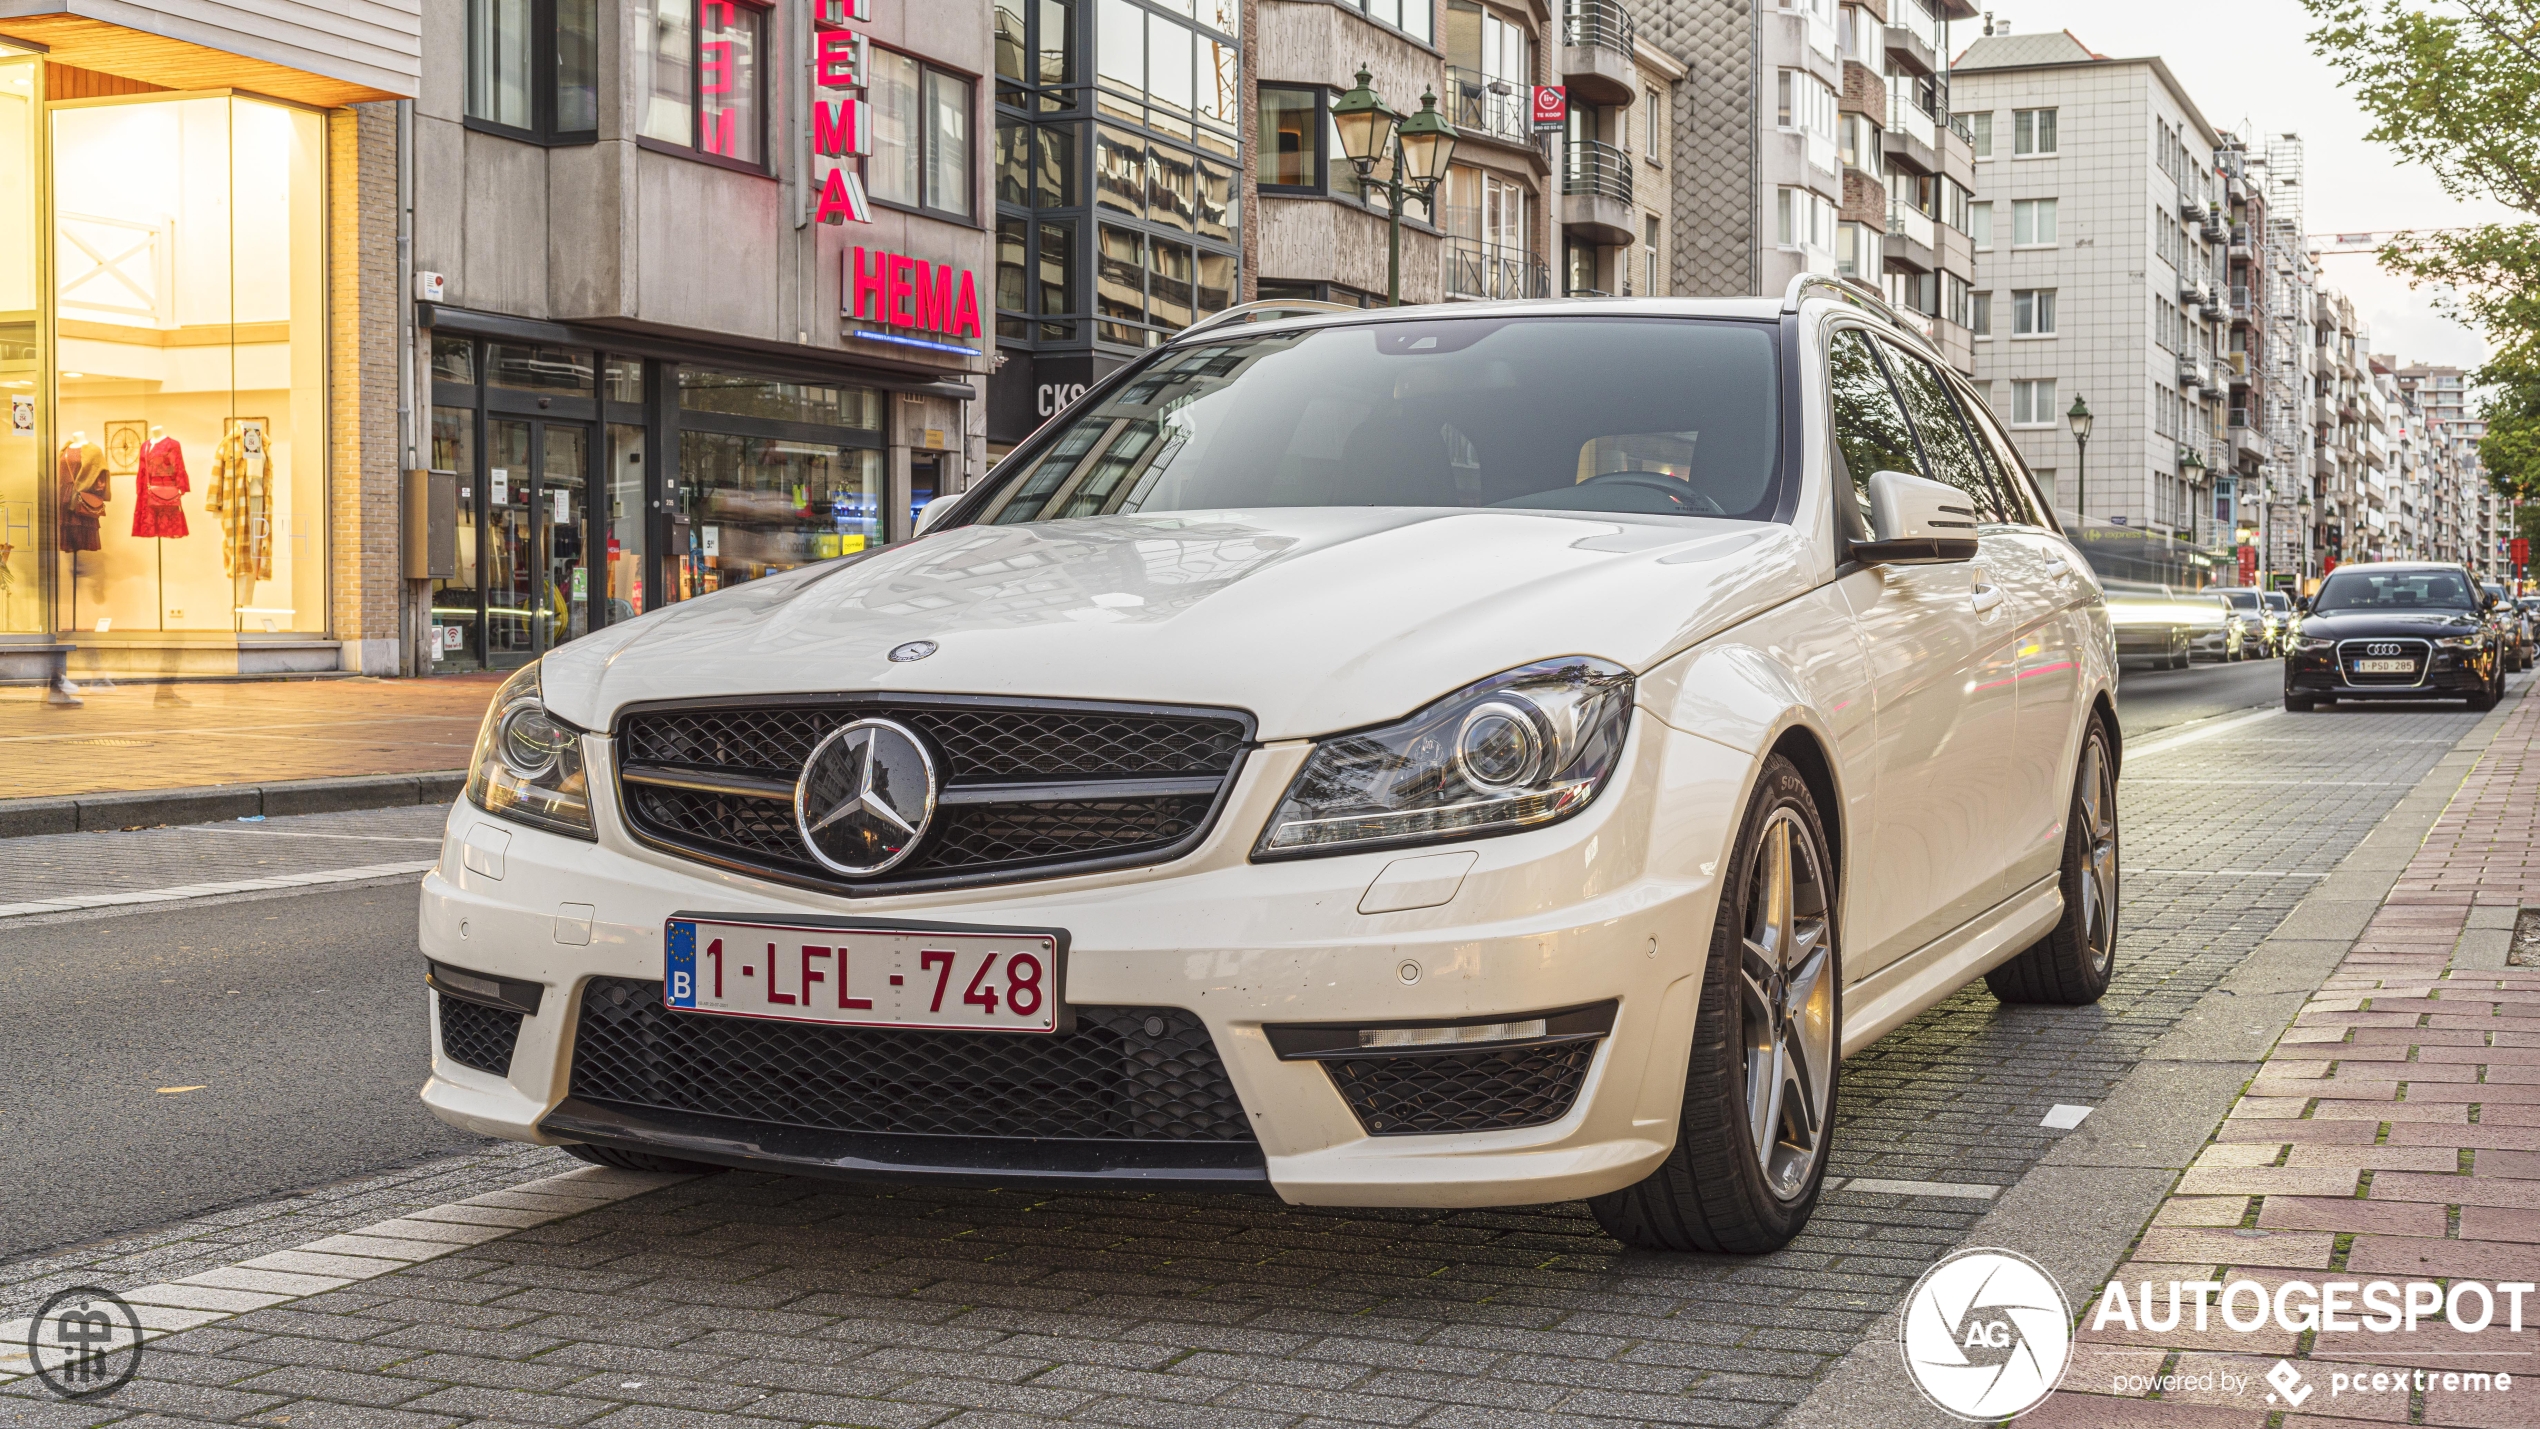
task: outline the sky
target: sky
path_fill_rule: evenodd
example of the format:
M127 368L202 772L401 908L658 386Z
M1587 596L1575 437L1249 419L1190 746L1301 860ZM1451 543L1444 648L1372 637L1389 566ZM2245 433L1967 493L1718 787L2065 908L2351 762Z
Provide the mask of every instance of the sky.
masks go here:
M1991 13L2021 34L2066 29L2096 53L2120 59L2159 55L2211 125L2243 134L2257 152L2266 137L2297 132L2305 144L2305 227L2312 234L2452 226L2522 217L2492 200L2466 204L2449 196L2429 171L2406 164L2392 149L2364 138L2371 123L2305 39L2316 24L2298 0L1992 0ZM2432 294L2383 271L2370 253L2321 257L2326 280L2350 296L2377 352L2394 353L2405 360L2473 366L2486 358L2488 346L2476 332L2437 313ZM1959 51L1983 33L1981 19L1952 24L1951 47Z

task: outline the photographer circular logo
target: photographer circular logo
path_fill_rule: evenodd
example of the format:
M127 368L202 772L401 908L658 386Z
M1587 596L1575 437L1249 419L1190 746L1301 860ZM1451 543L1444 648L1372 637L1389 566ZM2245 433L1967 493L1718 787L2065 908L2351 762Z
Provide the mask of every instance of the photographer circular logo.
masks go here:
M1970 1249L1946 1258L1920 1277L1907 1300L1898 1338L1905 1365L1918 1388L1935 1407L1959 1419L1993 1422L2020 1415L2037 1406L2055 1388L2065 1370L2070 1348L2072 1315L2058 1284L2030 1258L2003 1249Z
M116 1392L133 1377L141 1357L143 1331L133 1307L116 1295L97 1287L73 1287L52 1296L28 1323L24 1350L38 1379L59 1398L78 1401L101 1399Z

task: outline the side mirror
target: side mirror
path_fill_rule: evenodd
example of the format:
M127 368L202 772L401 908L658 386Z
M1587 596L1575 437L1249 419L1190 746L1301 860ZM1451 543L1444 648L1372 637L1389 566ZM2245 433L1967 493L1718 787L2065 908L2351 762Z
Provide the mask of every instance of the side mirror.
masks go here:
M1852 545L1853 558L1869 564L1925 564L1967 561L1977 556L1977 516L1967 493L1955 487L1901 471L1883 470L1872 474L1868 483L1874 540Z
M920 509L912 530L912 538L925 534L936 521L949 514L952 506L959 498L958 494L938 496L930 500Z

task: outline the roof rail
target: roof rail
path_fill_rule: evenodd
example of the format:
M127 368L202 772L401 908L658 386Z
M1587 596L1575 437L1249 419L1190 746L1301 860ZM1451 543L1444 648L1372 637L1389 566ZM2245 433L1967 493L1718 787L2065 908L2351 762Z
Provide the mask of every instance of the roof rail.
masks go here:
M1265 299L1236 305L1201 320L1175 335L1176 339L1210 328L1232 322L1248 323L1275 320L1276 318L1322 312L1353 312L1362 310L1352 305L1305 299Z
M1831 296L1869 309L1892 324L1919 337L1924 335L1902 316L1877 288L1855 279L1804 271L1795 277L1786 289L1782 306L1783 313L1797 313L1809 287L1824 287L1832 290Z

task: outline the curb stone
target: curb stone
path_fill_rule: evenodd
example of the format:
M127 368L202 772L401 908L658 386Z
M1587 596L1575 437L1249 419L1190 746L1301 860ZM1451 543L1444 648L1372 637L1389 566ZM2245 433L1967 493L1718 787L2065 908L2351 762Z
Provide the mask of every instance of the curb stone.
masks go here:
M124 829L139 826L209 823L245 817L295 815L398 807L447 802L462 793L467 775L463 769L412 774L356 776L110 793L54 798L0 799L0 838Z

